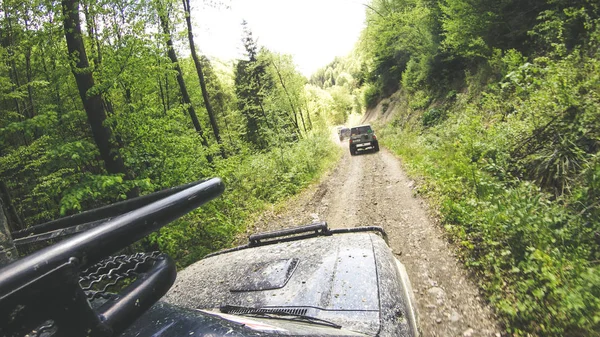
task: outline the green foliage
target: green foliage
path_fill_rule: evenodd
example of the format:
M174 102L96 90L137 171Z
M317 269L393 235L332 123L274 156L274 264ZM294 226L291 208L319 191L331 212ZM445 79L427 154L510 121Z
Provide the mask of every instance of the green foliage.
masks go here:
M439 107L430 108L417 119L413 117L404 122L402 130L388 125L380 134L381 142L402 156L412 173L423 176L426 182L419 189L437 203L444 226L460 249L465 262L476 274L489 299L501 316L509 332L516 335L571 336L592 335L600 329L600 275L597 263L599 259L600 207L598 199L600 132L598 61L595 57L585 57L577 51L558 61L540 57L529 64L519 53L512 51L500 58L495 67L506 74L502 81L491 87L476 99L461 94L449 113L443 113Z
M299 138L311 128L310 112L306 111L306 97L304 93L304 87L306 80L295 68L293 61L290 56L275 54L264 48L259 49L250 32L246 29L245 46L249 60L238 60L235 71L235 89L238 100L238 108L245 121L245 140L252 144L254 148L262 150L282 142L294 141Z
M430 76L431 64L431 60L426 56L419 59L411 58L407 64L406 68L402 75L402 87L411 92L424 88Z
M447 0L441 3L441 8L444 15L441 21L444 37L442 44L447 50L458 56L470 59L486 58L490 57L494 48L505 49L515 48L519 50L532 50L533 44L531 44L529 33L539 22L538 14L551 7L563 7L557 1L535 0L505 0L501 1L479 0L473 1Z
M490 50L489 41L486 41L490 30L494 28L494 23L499 21L499 6L500 2L480 0L469 3L464 1L451 0L444 3L441 7L446 18L442 22L442 26L445 35L443 45L457 54L468 58L488 56Z
M502 92L509 97L519 98L519 110L524 122L532 127L516 137L521 144L514 148L512 155L516 173L538 182L540 186L557 195L561 195L570 189L573 181L582 170L586 162L600 149L600 127L597 107L600 103L598 96L594 92L598 89L600 63L594 59L582 59L579 53L574 53L557 62L549 62L545 58L535 60L533 64L527 63L507 75L507 80L501 84Z
M365 105L368 107L366 108L372 108L376 106L381 96L381 91L377 86L373 85L367 85L364 91L363 97Z
M597 245L593 233L598 231L598 218L593 219L596 229L590 228L590 222L584 220L576 210L564 206L566 200L553 200L550 195L540 192L539 188L528 182L504 181L494 176L500 168L496 167L491 159L494 155L486 135L481 145L474 137L478 132L447 142L457 134L437 129L439 136L419 136L415 133L399 132L389 127L379 135L383 144L397 152L405 159L412 173L426 177L426 184L419 190L437 200L445 227L461 250L466 263L478 276L481 285L503 319L509 332L519 335L584 335L597 329L600 316L600 280L597 267L593 261L597 261ZM443 127L448 126L459 121L450 119ZM486 154L474 161L475 153Z
M431 102L431 97L426 90L417 90L412 96L410 100L410 107L413 109L423 109L427 107Z
M441 1L405 0L373 1L367 11L367 27L360 38L368 73L364 94L370 107L399 87L405 108L380 134L382 143L401 155L411 172L425 179L419 190L437 204L445 227L461 251L462 257L474 273L511 334L522 336L597 336L600 329L600 272L598 268L600 221L598 153L600 149L600 64L597 59L600 42L600 7L596 1L528 0L447 0Z
M223 177L227 190L222 196L201 209L194 212L170 226L161 229L160 234L151 235L149 243L155 245L176 259L180 267L193 263L203 256L213 251L227 247L237 233L243 230L250 215L263 209L266 205L277 202L298 192L316 179L326 169L332 166L339 157L340 148L330 141L327 133L310 133L306 138L295 143L272 149L268 152L235 156L219 161L211 175Z
M246 140L258 149L265 149L270 145L266 133L261 129L270 128L268 123L272 123L265 110L264 106L264 102L266 98L271 92L273 88L275 79L267 71L268 64L266 59L258 57L258 47L250 32L246 30L244 41L249 60L240 60L237 64L235 73L236 95L238 98L238 108L244 117L246 126L245 130Z
M425 127L430 127L435 125L441 122L446 116L445 112L442 110L438 108L431 108L429 109L423 113L422 120L422 125Z
M336 57L333 62L322 68L317 70L311 77L309 82L313 87L318 87L325 92L323 95L327 97L328 105L328 110L326 114L327 122L334 124L341 124L345 123L351 113L362 114L364 102L363 91L359 86L364 83L365 75L365 66L362 62L363 55L357 50L355 50L346 57Z
M600 7L597 3L590 1L551 1L555 6L549 8L539 13L538 22L529 33L534 39L538 47L547 53L563 56L577 46L583 41L590 40L594 32L593 26L597 26L597 21L600 14Z
M77 183L63 190L60 202L60 215L65 216L67 212L71 213L84 210L84 206L88 209L90 204L96 204L104 199L109 202L115 200L111 198L106 199L106 196L113 196L117 195L119 199L126 199L126 193L136 187L144 190L148 190L152 187L149 180L123 180L122 176L112 175L95 175L88 173L77 175ZM36 190L42 192L44 188L50 187L43 184L36 186ZM52 173L46 179L53 177Z
M329 91L320 88L310 84L305 85L306 99L306 108L312 117L314 127L321 130L327 129L327 125L329 122L330 116L334 109L333 107L334 103L333 98Z
M251 214L299 191L314 179L338 157L339 148L329 141L326 115L334 105L344 105L344 112L353 101L345 95L340 98L311 91L305 77L298 72L291 57L273 53L257 45L248 29L244 37L247 59L232 63L201 57L207 87L219 127L226 159L220 158L221 150L211 133L206 132L208 146L204 146L194 129L187 112L189 105L181 103L184 95L179 84L178 73L168 54L166 43L169 34L161 34L159 13L167 19L176 46L183 35L174 30L180 29L183 17L175 2L111 1L81 3L82 38L90 66L83 71L93 76L95 85L84 94L101 95L102 109L108 115L104 124L112 133L112 155L123 158L126 173L108 174L88 120L72 70L73 61L68 55L62 18L62 6L49 2L27 2L8 0L3 2L1 19L0 68L0 180L5 183L16 210L25 223L25 227L115 202L139 194L145 194L208 177L221 176L227 185L227 191L223 197L154 234L141 246L147 249L160 249L172 255L180 267L190 264L209 252L228 246L236 233L243 229ZM192 105L204 130L208 129L209 121L192 59L179 59ZM336 75L336 80L355 90L351 75L346 72Z
M333 100L333 104L329 120L333 124L340 124L344 123L347 119L348 115L352 112L353 103L352 95L347 92L343 87L335 86L329 90L331 96Z
M288 55L282 55L268 51L263 49L261 55L269 65L267 69L276 84L271 96L266 101L266 110L271 112L271 116L275 123L275 128L286 132L277 136L277 142L288 141L292 141L306 133L311 127L311 121L306 105L306 95L304 88L307 82L306 78L296 70L292 57Z
M439 44L439 24L437 20L439 13L437 1L409 1L405 0L385 1L374 0L367 12L368 29L363 32L361 39L361 47L367 57L366 62L369 73L369 81L379 87L384 95L388 95L394 92L401 84L414 90L420 89L429 79L429 75L432 70L432 60L436 57Z

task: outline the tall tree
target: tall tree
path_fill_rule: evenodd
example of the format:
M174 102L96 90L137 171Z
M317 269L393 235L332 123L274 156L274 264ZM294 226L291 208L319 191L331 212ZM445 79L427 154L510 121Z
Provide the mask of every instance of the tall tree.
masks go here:
M68 52L74 62L70 65L77 84L79 94L84 106L89 124L91 128L94 140L99 150L101 157L104 162L107 172L113 174L123 174L126 178L130 178L118 149L112 138L112 131L105 123L107 117L105 109L105 104L100 92L91 91L95 84L92 71L89 64L83 39L80 22L79 4L79 0L63 0L62 4L64 29Z
M13 242L12 241L9 229L7 220L4 213L2 200L0 197L0 266L7 264L17 259L18 255Z
M4 22L2 36L2 46L7 50L7 61L10 65L9 75L12 88L15 93L21 86L16 61L16 47L15 34L13 26L13 12L15 9L10 7L8 2L4 1L2 4L3 8L2 9L4 13ZM13 99L16 111L19 116L25 116L22 109L19 95L14 95Z
M28 101L27 111L30 118L34 117L36 115L36 111L33 97L33 93L32 80L33 82L32 73L31 61L32 49L31 42L27 41L25 48L26 74L27 83ZM30 24L29 19L29 11L25 10L24 21L25 34L29 35L29 29Z
M270 121L264 106L264 99L273 86L273 82L266 70L268 64L263 60L258 58L258 47L252 35L252 33L247 26L247 22L243 20L244 35L242 41L249 60L241 60L237 63L236 70L235 84L236 94L238 98L238 107L246 121L246 140L259 148L266 148L268 144L267 136L263 129L264 125L271 130L273 125Z
M0 179L0 199L4 200L7 214L6 217L9 223L9 227L14 231L24 228L23 223L13 203L12 204L12 199L7 187L4 181Z
M221 151L221 155L224 159L226 157L220 135L219 129L206 85L206 81L200 60L197 54L193 36L190 9L190 0L182 0L185 13L185 17L187 26L188 38L190 46L191 54L197 72L204 102L209 118L212 130L216 140L220 147Z
M298 131L298 134L300 134L300 129L297 116L300 115L304 131L306 134L307 130L304 122L304 118L301 111L298 106L298 111L287 88L284 80L282 76L281 72L278 67L272 59L271 64L275 70L283 90L290 106L292 113L292 121L294 125Z
M167 50L168 56L176 70L177 74L177 81L179 85L182 96L183 103L187 105L187 109L195 129L199 136L203 145L207 148L209 147L208 142L204 135L203 131L192 103L184 80L182 71L174 48L170 30L168 13L160 0L156 1L159 18L163 33L167 38L166 45L167 43ZM212 158L210 155L206 158L212 163Z

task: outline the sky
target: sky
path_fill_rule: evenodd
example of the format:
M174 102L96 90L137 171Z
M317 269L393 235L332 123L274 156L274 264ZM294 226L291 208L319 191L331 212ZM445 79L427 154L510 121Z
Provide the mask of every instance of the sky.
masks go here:
M241 21L245 19L260 47L264 46L272 51L292 55L301 73L308 77L318 69L333 61L335 56L345 56L352 50L364 26L365 16L365 0L221 0L226 6L211 7L202 4L205 1L193 0L191 2L195 41L200 51L204 54L226 60L243 58L242 31Z

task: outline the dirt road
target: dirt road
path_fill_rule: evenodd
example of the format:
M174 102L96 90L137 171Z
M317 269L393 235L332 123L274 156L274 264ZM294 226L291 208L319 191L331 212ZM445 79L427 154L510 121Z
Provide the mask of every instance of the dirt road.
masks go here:
M379 153L367 153L353 157L349 155L346 144L341 144L346 150L337 167L316 186L295 198L281 209L266 212L248 232L256 232L296 226L309 223L315 220L326 220L331 228L338 228L371 225L382 226L388 234L392 249L401 262L405 264L414 289L424 336L500 336L500 330L491 311L480 299L477 289L453 254L453 249L443 237L443 231L429 218L426 207L422 200L413 196L412 183L403 172L399 160L383 148Z

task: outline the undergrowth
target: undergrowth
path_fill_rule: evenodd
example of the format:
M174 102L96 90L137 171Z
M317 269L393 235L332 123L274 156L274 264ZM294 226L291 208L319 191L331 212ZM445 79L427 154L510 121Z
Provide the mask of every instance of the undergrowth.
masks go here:
M176 260L178 267L182 268L198 260L209 253L229 246L237 233L245 229L246 223L252 214L260 211L268 205L282 200L297 193L316 179L339 159L340 152L339 147L329 140L329 136L322 132L309 135L306 139L262 153L241 155L218 161L218 166L205 175L222 177L227 189L223 195L181 219L161 229L159 233L152 234L146 244L166 252Z
M462 259L473 273L510 334L521 336L600 336L600 162L598 155L600 140L600 63L595 58L584 58L575 53L557 62L543 58L511 65L504 80L479 95L459 94L456 103L446 107L448 111L436 108L408 121L401 116L380 132L381 143L400 156L411 174L424 178L419 191L432 199L437 206L443 225L460 250Z

